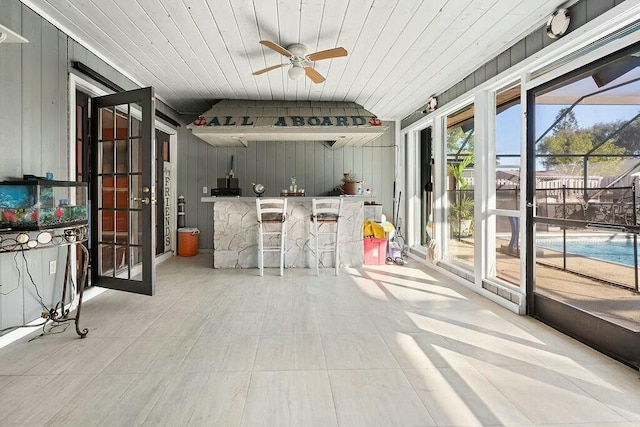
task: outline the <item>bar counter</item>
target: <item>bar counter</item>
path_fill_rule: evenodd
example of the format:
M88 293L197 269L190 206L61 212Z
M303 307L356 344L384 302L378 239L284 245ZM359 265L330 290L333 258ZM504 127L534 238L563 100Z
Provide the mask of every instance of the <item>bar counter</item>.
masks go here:
M255 197L202 197L200 202L212 204L213 224L213 236L200 236L213 239L213 268L258 268L258 229ZM285 268L310 268L315 266L315 257L314 253L315 243L311 218L311 201L314 197L287 197L287 248L285 256ZM361 267L364 261L362 227L364 216L364 201L366 197L344 197L340 222L340 267ZM279 267L279 252L267 252L264 256L265 267ZM334 253L322 253L320 267L330 268L334 266ZM328 223L320 227L332 227ZM317 197L318 199L331 197Z

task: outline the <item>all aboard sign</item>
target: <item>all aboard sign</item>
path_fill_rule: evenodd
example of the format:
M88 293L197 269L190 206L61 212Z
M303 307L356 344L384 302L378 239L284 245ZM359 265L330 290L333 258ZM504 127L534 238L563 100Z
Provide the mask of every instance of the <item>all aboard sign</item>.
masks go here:
M271 126L278 127L342 127L359 126L373 127L382 126L382 122L375 116L355 116L281 116L273 118L273 122ZM219 116L207 117L202 115L192 122L193 126L200 128L225 127L254 127L258 117L242 116L238 117L230 116Z
M354 102L287 101L220 100L186 127L192 130L193 135L214 146L248 146L249 141L335 141L331 148L337 148L349 145L357 146L364 145L382 135L388 128L373 114Z

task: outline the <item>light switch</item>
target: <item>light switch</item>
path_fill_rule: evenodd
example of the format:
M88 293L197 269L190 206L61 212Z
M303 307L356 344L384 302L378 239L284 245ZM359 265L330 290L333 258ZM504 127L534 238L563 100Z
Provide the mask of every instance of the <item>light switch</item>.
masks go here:
M202 189L203 194L207 194L208 192L208 188L205 186L203 186L203 191Z

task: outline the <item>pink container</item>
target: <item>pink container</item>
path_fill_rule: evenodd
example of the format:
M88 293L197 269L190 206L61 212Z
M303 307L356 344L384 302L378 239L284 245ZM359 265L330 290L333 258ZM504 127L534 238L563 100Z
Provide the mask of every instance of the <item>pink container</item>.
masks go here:
M364 265L384 265L386 258L386 248L387 240L382 238L364 238Z

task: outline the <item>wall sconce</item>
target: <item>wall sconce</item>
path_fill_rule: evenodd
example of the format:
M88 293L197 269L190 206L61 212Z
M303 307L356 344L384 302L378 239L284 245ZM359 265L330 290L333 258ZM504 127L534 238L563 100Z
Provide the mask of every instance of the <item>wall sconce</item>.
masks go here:
M20 35L0 24L0 43L28 43L28 40Z
M570 24L570 18L569 9L561 8L554 12L549 18L546 27L546 33L550 38L557 39L563 36L566 32Z
M423 114L427 114L436 110L437 108L437 99L435 96L431 96L427 102L426 107L422 112Z

